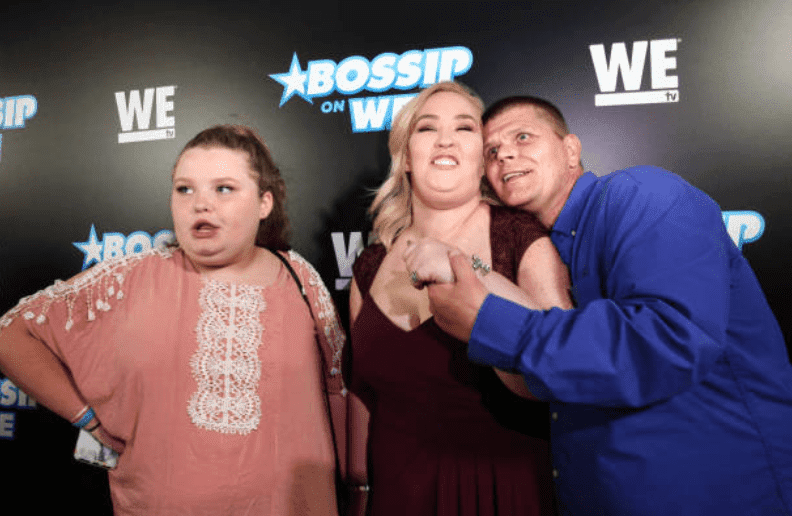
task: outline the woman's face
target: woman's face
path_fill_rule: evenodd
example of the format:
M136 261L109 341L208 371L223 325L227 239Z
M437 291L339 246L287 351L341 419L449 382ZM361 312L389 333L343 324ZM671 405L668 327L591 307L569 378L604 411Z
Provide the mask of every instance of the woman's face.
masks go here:
M272 210L273 200L270 191L260 195L254 172L250 168L247 155L243 152L219 147L203 148L198 147L184 151L174 168L171 206L175 234L180 246L198 270L214 269L227 266L243 264L255 256L255 242L260 220L266 218Z
M463 95L451 92L439 92L430 96L416 115L416 123L409 140L407 153L408 169L411 173L412 189L416 201L439 209L451 207L480 196L480 183L483 172L483 145L480 110Z

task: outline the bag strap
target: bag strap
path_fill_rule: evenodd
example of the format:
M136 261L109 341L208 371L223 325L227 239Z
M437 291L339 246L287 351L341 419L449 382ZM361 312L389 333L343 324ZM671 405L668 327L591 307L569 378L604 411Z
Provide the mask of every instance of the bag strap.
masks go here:
M273 254L281 261L292 277L296 283L303 299L308 307L310 314L315 323L315 318L309 298L307 297L307 293L294 269L287 259L280 253L274 250L268 249Z
M327 369L328 359L332 364L332 357L327 358L318 337L316 341L320 357L324 359L325 401L331 431L336 465L337 485L336 493L339 506L339 514L353 516L364 516L367 512L369 489L369 485L348 485L346 476L347 468L343 467L340 461L342 452L344 455L344 467L349 459L347 456L348 452L347 433L349 402L344 388L341 393L331 394L327 388ZM310 314L316 325L316 321L310 300L296 272L285 256L275 250L270 250L284 265L291 275L309 309ZM336 418L332 409L330 396L341 396L344 402L343 413Z
M333 443L337 474L341 476L346 469L341 468L339 452L340 449L346 450L346 432L345 423L338 425L333 424L334 420L329 398L330 394L326 386L325 391L325 396L326 408L329 420ZM311 304L306 291L296 272L286 257L279 252L269 249L283 264L294 280L298 288L303 299L307 305L312 318L316 326L316 321ZM318 338L315 339L320 356L323 358L325 385L327 385L326 371L329 358L325 356L324 350ZM345 484L345 479L341 478L341 485ZM339 446L339 442L343 442L343 446ZM332 356L329 361L332 365Z

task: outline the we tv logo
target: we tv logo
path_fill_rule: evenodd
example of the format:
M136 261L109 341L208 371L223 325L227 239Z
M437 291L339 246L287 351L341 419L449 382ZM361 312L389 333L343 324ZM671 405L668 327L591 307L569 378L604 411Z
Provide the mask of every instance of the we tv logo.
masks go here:
M169 114L173 112L174 106L172 99L175 93L176 85L143 89L142 95L140 90L132 90L127 94L123 91L115 92L115 96L122 133L118 133L118 144L124 143L147 141L175 138L175 118ZM155 115L155 128L151 128L152 118L152 111Z
M610 58L606 55L605 44L594 44L589 47L601 94L595 95L595 106L631 105L679 102L678 77L670 72L676 69L676 57L668 54L676 52L681 39L674 38L645 41L633 41L632 52L628 55L626 42L618 42L611 45ZM643 78L647 59L649 53L650 87L645 87ZM624 91L616 92L619 75L621 75Z

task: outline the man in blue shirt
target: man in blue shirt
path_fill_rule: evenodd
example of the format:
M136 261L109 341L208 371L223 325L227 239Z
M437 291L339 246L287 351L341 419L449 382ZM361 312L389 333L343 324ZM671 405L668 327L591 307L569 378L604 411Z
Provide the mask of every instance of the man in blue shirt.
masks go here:
M582 171L580 140L568 131L560 112L549 103L532 97L515 97L499 101L484 114L487 178L504 203L533 213L547 229L569 272L575 309L535 311L488 293L463 256L451 253L456 283L429 285L430 298L436 322L446 331L469 343L469 357L475 361L522 374L533 395L550 402L554 473L562 514L582 515L781 515L792 516L792 372L782 334L748 263L728 235L716 202L672 173L653 167L635 167L600 177Z

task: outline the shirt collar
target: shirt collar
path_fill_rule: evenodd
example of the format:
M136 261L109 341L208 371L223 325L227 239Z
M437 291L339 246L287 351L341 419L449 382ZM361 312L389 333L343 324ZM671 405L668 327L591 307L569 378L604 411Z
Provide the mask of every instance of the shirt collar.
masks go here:
M573 243L577 228L583 213L590 191L594 188L597 178L592 172L587 172L578 178L551 231L551 239L556 247L562 260L568 267L571 263Z
M578 178L563 208L551 230L552 233L560 233L565 235L574 236L574 232L580 220L589 193L597 179L597 176L591 172L586 172Z

